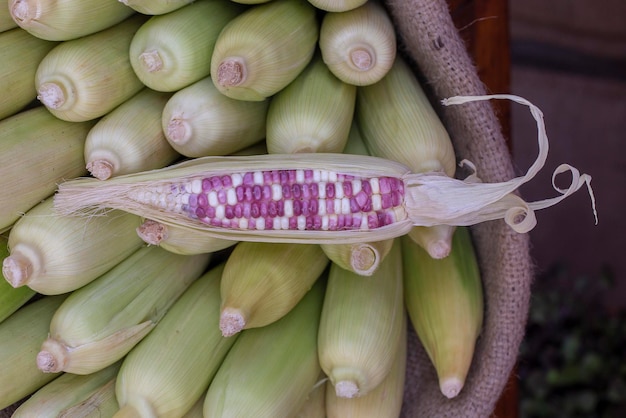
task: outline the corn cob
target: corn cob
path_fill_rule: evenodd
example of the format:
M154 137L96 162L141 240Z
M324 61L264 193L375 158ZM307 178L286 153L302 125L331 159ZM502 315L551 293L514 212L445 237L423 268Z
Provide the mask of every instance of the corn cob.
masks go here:
M197 157L211 155L226 155L256 143L265 138L266 130L266 118L269 104L269 100L259 101L246 101L233 99L221 93L215 86L208 76L176 92L167 103L162 114L162 129L171 146L180 153L188 157Z
M121 362L117 362L99 371L86 375L77 375L69 373L65 373L48 383L38 390L16 409L11 418L56 418L62 415L65 410L90 398L93 392L98 390L108 383L114 380L120 366Z
M341 153L347 141L353 116L356 97L356 87L343 82L334 76L322 60L320 54L315 54L308 66L286 87L273 96L268 109L266 141L269 153L324 152Z
M174 92L209 75L211 66L211 55L218 36L223 27L243 10L238 5L228 0L198 0L166 14L153 16L137 31L130 45L130 63L138 78L147 86L158 91Z
M95 372L119 360L153 329L174 302L205 270L210 260L210 255L183 256L168 252L157 247L143 247L98 278L80 289L75 290L57 310L50 325L50 333L37 356L37 366L46 373L62 371L82 375Z
M74 122L95 119L104 115L140 91L144 86L135 74L130 63L128 49L132 38L139 27L145 20L144 16L136 15L112 27L81 38L63 42L51 50L41 62L37 69L35 79L38 99L58 118Z
M310 3L317 8L329 12L343 12L351 10L364 4L368 1L366 0L309 0L309 4Z
M72 291L90 282L120 262L141 246L142 242L134 232L139 220L137 216L122 212L110 212L105 216L96 216L86 221L80 218L63 217L54 212L52 198L45 200L28 211L11 229L8 242L11 254L3 260L2 272L6 280L15 288L25 285L42 294L58 294Z
M374 84L384 77L392 66L396 56L397 47L395 33L393 24L385 9L375 0L366 2L362 5L346 12L326 13L323 18L320 30L319 47L324 61L332 73L343 82L360 86Z
M435 261L410 239L403 237L402 242L404 273L405 301L411 321L437 372L441 392L448 398L456 397L463 386L472 361L475 343L481 330L483 317L483 299L481 278L468 228L458 228L454 236L452 250L447 258Z
M33 35L42 39L57 41L66 41L95 33L115 25L132 15L134 11L115 1L83 0L58 0L54 1L34 0L9 0L8 5L10 13L13 19L19 26Z
M186 255L190 255L216 252L230 247L236 244L236 241L221 239L212 237L208 237L201 231L185 227L174 225L167 225L146 218L137 229L138 236L145 242L150 245L157 245L170 252Z
M194 0L118 0L122 3L136 11L146 15L160 15L172 12L192 2Z
M235 99L256 101L263 100L273 95L288 85L302 71L312 58L316 47L319 31L315 9L304 0L280 0L252 6L227 24L217 39L211 60L211 78L217 88L224 94Z
M183 416L205 392L210 382L231 346L236 342L237 337L226 338L221 335L218 325L220 300L219 293L219 284L223 268L223 263L213 268L196 280L174 304L150 334L128 353L122 364L116 383L116 395L121 409L114 417Z
M5 184L0 202L0 231L5 231L27 211L42 200L54 194L57 184L65 179L84 175L86 172L84 164L83 151L85 139L94 122L72 123L60 120L48 112L43 106L26 110L0 121L0 137L3 141L0 145L0 165L2 169L2 177Z
M262 327L274 322L291 310L318 279L326 267L329 260L317 245L309 244L292 245L288 244L275 244L256 242L239 242L228 258L221 281L221 307L220 328L224 336L230 336L244 329Z
M0 323L16 311L34 296L36 292L28 287L14 288L5 280L0 280ZM0 235L0 260L3 261L9 254L8 245L8 241L6 237Z
M277 321L264 327L244 330L236 341L217 372L208 389L203 410L205 417L246 417L266 418L291 417L300 410L317 381L321 371L317 356L317 332L324 293L324 280L319 280L291 311Z
M163 167L175 161L181 156L169 145L161 128L161 115L170 95L145 88L100 119L90 131L86 138L84 155L87 170L95 177L101 180L105 180L113 176Z
M399 351L404 327L404 313L402 279L402 265L400 243L396 240L390 252L373 275L369 277L363 277L343 269L335 265L331 265L320 323L318 339L318 353L321 366L333 386L337 396L348 398L363 396L369 393L382 382L392 368L394 356Z
M45 296L24 306L13 314L0 324L0 353L2 353L2 373L0 373L0 410L5 408L17 402L59 376L59 374L45 374L38 370L34 361L34 356L42 342L46 337L50 321L54 312L67 296L65 295L57 295L53 296Z
M0 89L3 93L0 103L0 120L12 115L23 109L36 98L36 92L34 79L37 67L46 54L54 47L57 43L38 38L19 28L15 28L4 32L0 32L0 62L4 63L0 69Z
M391 369L384 379L377 386L364 396L353 398L339 398L331 385L327 385L326 398L326 417L331 418L400 418L403 399L407 357L407 336L406 315L403 316L402 336L398 351L393 354L393 363Z
M449 176L454 176L456 162L451 140L443 124L438 117L414 74L402 57L398 56L386 76L373 85L363 86L358 90L356 117L363 139L372 155L391 159L407 165L413 173L433 172L444 173ZM435 258L444 258L449 252L453 226L441 225L433 229L421 228L412 233L418 242Z
M525 175L498 183L480 183L475 173L464 181L438 173L412 173L410 168L400 163L376 157L326 153L216 157L203 157L163 169L117 177L105 182L96 182L86 179L67 182L60 185L55 200L55 209L64 214L88 213L108 208L115 208L138 214L163 223L182 225L204 231L209 236L234 240L303 243L350 243L379 241L407 234L413 226L457 225L465 226L502 218L515 232L529 232L536 224L535 210L553 206L586 185L591 198L593 213L597 217L590 176L567 164L562 164L553 172L554 176L564 172L571 173L571 183L567 189L556 188L560 196L528 203L514 194L515 190L532 179L546 163L548 140L540 110L525 99L510 95L491 95L486 96L458 96L444 100L444 105L460 105L468 102L493 99L509 99L528 106L537 122L539 155ZM309 216L292 214L294 189L300 197L314 197L307 204ZM255 185L261 186L260 199L243 201ZM339 196L345 184L350 183L352 197ZM254 202L260 211L243 211ZM263 207L268 209L269 217L258 217ZM464 160L463 164L475 170L471 162ZM320 207L334 210L320 213ZM239 201L238 190L245 192ZM325 191L332 187L332 197ZM277 207L276 217L270 207ZM213 188L213 180L220 189ZM283 212L288 205L290 212Z
M92 392L82 401L61 411L57 418L111 418L119 409L117 401L115 397L115 377Z

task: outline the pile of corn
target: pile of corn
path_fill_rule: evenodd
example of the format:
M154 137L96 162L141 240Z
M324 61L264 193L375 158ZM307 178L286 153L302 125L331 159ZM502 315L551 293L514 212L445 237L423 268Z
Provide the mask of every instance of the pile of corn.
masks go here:
M338 153L371 155L399 162L416 172L441 172L454 177L455 157L450 139L409 66L397 52L394 28L383 6L373 0L257 0L236 2L228 0L65 0L61 1L9 0L8 9L0 11L0 86L0 157L6 188L0 200L0 245L4 279L0 284L0 410L26 398L13 417L399 417L405 381L408 326L415 328L438 374L442 395L452 398L462 390L482 323L482 285L467 227L414 227L403 237L382 239L372 232L367 243L290 243L219 239L115 209L91 218L62 216L54 210L53 195L62 181L88 175L105 182L122 175L152 170L201 156L312 153ZM316 171L326 187L288 189L281 193L313 196L288 208L294 217L318 214L327 222L344 221L341 206L366 188L372 189L370 212L391 206L392 192L376 196L390 186L383 180L339 182L333 169ZM257 199L266 189L253 186L243 190L243 199ZM233 174L246 170L233 165ZM292 174L302 176L307 166Z

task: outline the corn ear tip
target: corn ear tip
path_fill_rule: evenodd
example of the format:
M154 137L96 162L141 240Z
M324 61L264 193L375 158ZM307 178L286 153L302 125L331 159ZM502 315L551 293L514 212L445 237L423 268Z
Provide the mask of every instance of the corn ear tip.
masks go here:
M90 173L94 177L100 180L107 180L112 176L114 167L112 163L108 161L104 160L95 160L87 162L86 168Z
M359 389L357 384L353 381L339 381L335 383L335 390L337 397L342 398L354 398L359 396Z
M371 276L377 269L380 263L380 255L376 248L368 244L358 245L352 254L351 261L351 265L355 272L363 276Z
M219 326L223 336L228 337L232 336L236 334L244 329L246 324L246 320L243 314L239 310L231 308L224 308L220 315L220 319Z
M41 349L36 357L36 364L38 369L45 373L55 373L63 371L67 358L66 354L68 349L63 344L49 337L43 344Z
M428 244L426 249L428 253L432 258L437 259L442 259L446 257L450 254L451 250L450 242L443 240L438 240L440 241L435 241Z
M136 228L137 235L146 243L150 245L158 245L162 242L167 239L168 233L167 226L159 222L148 219L147 218L140 226Z
M2 271L3 275L9 284L14 288L20 287L27 284L32 274L33 265L28 258L20 253L15 253L3 259Z
M440 389L441 393L449 399L456 397L460 392L464 386L464 382L459 378L454 376L452 377L445 378L440 381Z

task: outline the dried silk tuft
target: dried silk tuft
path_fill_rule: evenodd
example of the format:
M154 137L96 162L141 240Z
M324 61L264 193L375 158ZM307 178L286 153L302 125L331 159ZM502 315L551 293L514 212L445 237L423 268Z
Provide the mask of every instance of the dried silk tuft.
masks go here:
M444 106L459 105L470 102L497 99L508 99L529 107L532 115L537 122L539 154L525 175L500 183L482 183L476 172L474 164L466 160L461 161L461 165L469 168L474 172L467 179L460 180L433 173L406 176L405 183L407 193L405 197L410 219L418 225L429 226L444 224L467 226L495 219L502 219L517 232L524 233L534 228L537 222L534 211L555 205L585 185L590 196L596 224L598 219L593 191L591 187L591 176L581 173L575 168L567 164L562 164L555 169L552 178L552 187L562 195L534 202L526 202L512 193L522 185L533 179L544 165L548 154L549 144L542 113L540 109L525 99L514 95L503 94L499 95L469 96L457 96L442 100ZM556 175L570 171L572 178L570 186L564 189L555 186Z

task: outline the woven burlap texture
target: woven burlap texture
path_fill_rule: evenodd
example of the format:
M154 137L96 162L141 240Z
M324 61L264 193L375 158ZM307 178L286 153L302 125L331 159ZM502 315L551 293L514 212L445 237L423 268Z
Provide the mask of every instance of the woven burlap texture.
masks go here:
M463 390L456 398L449 400L440 393L434 369L414 332L410 332L407 378L402 416L406 418L472 417L490 417L514 367L525 330L533 271L527 235L514 232L502 221L493 221L477 225L471 228L480 263L485 295L485 312L484 327L477 343L474 360ZM401 51L416 63L417 70L425 81L425 87L437 100L457 95L484 95L486 91L459 33L452 20L447 2L443 0L386 0L387 6L397 28ZM475 163L479 177L486 182L497 182L514 178L515 174L507 145L491 103L484 101L438 109L452 138L458 159L467 159Z

